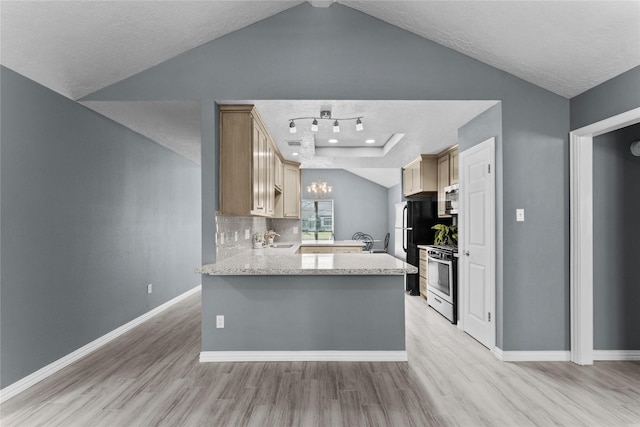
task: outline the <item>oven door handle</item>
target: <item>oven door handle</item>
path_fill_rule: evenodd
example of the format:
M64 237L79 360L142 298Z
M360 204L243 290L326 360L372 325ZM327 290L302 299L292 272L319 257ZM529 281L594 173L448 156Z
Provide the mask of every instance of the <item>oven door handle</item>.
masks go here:
M452 261L439 259L432 258L432 257L428 255L427 258L429 262L430 259L430 261L442 264L447 264L445 265L451 266L452 265Z

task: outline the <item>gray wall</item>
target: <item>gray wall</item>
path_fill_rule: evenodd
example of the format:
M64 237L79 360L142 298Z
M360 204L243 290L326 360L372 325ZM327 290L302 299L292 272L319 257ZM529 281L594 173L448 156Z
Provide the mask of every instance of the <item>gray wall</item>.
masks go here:
M452 100L499 100L502 107L502 139L497 148L501 155L496 166L498 208L497 219L499 261L498 287L503 289L505 313L498 321L504 328L503 350L568 350L570 340L569 326L557 322L569 313L569 301L566 296L568 264L568 160L569 101L511 75L418 36L339 4L326 8L314 8L304 3L190 51L88 96L92 100L140 100L203 99L203 234L213 236L213 214L217 201L217 178L215 100L277 99ZM529 206L548 206L522 226L508 219L525 203ZM203 242L203 262L215 260L214 242L206 238ZM552 250L530 251L529 244L539 241ZM532 271L545 271L544 293L540 290L541 282Z
M502 153L502 105L499 103L476 117L463 126L458 131L458 136L459 152L461 153L470 148L487 140L492 137L496 139L496 163L501 163ZM500 319L503 319L505 315L504 310L514 309L518 310L518 306L511 306L507 307L503 304L504 298L504 293L503 266L504 253L503 236L503 230L499 228L496 231L496 275L497 279L496 300L496 344L499 348L503 348L504 324ZM502 216L502 201L498 199L496 209L496 216ZM533 247L525 247L531 251L537 252L537 248ZM503 186L501 182L496 182L497 187ZM536 266L527 264L530 269ZM541 310L545 310L542 306L537 308ZM557 293L562 289L556 288Z
M594 348L601 350L640 350L640 311L638 307L640 300L640 227L640 157L634 157L629 150L630 142L640 140L640 123L594 138L593 150L594 175L593 179L594 279Z
M216 276L203 285L202 298L202 351L312 351L316 350L353 351L405 351L404 277L399 275L361 276L330 275L263 276L258 280L251 276ZM216 315L225 315L225 328L216 328Z
M133 132L7 69L2 67L1 166L1 349L1 388L9 385L199 284L201 278L193 272L200 262L201 221L200 208L200 168L195 164ZM147 296L147 283L153 283L153 293Z
M349 240L355 232L360 231L372 235L374 239L382 240L388 229L387 188L347 171L340 169L302 169L302 199L314 199L305 189L309 184L321 177L323 181L327 181L333 187L331 195L326 198L334 200L334 232L336 240Z
M571 130L575 130L599 121L633 109L640 107L640 65L602 84L571 99Z

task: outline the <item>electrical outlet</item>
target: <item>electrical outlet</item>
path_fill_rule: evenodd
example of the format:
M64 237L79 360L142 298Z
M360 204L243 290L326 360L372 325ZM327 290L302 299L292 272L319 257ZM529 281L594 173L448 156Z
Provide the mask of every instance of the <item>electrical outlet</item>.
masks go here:
M234 233L234 241L236 241L237 243L238 239L238 233L236 230Z
M293 227L292 232L295 235L299 234L298 233L298 227Z
M516 221L519 222L524 222L525 218L524 211L524 209L516 209Z
M147 293L150 294L152 293L152 284L148 284L147 287Z
M246 229L245 232L245 240L249 240L251 237L250 233L250 229Z
M224 328L224 315L217 315L216 318L216 328Z

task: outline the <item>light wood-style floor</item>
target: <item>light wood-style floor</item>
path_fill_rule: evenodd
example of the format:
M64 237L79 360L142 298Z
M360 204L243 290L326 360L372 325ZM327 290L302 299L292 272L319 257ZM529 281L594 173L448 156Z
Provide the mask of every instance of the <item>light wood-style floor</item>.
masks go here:
M187 299L99 350L3 404L0 421L2 426L221 426L356 426L617 426L640 425L640 362L601 362L587 368L564 362L526 363L506 363L498 361L490 352L429 308L421 298L407 296L407 344L410 359L407 363L304 362L202 364L198 362L200 347L200 294Z

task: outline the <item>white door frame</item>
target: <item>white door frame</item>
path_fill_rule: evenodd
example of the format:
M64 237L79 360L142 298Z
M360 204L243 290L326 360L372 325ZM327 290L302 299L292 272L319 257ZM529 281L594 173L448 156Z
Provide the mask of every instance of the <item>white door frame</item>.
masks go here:
M571 362L581 365L593 365L593 137L640 122L640 107L626 112L592 124L570 132L570 273Z
M490 181L489 208L490 230L487 230L490 248L489 252L490 256L488 264L490 281L489 285L491 305L489 309L493 316L492 322L493 326L489 346L490 351L495 354L496 350L496 327L497 323L496 314L496 217L496 164L495 136L488 139L472 147L459 153L459 163L461 163L462 156L470 154L480 149L483 149L485 144L488 144L490 148L490 164L491 170L489 176ZM463 227L465 211L464 202L464 195L465 189L463 184L464 174L463 168L459 168L460 196L459 198L460 210L458 221L460 235L465 232ZM458 295L459 299L458 314L458 328L464 331L464 311L463 307L466 307L467 297L463 286L458 286ZM462 265L466 261L463 252L458 252L460 253L458 270L459 284L461 283L463 270ZM458 242L465 241L459 237Z

